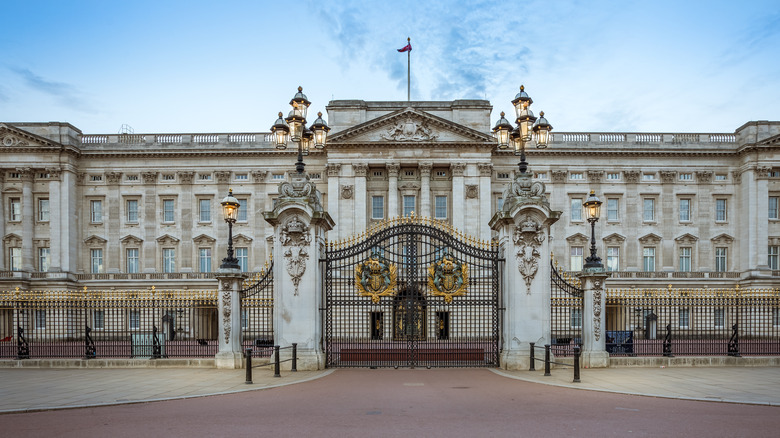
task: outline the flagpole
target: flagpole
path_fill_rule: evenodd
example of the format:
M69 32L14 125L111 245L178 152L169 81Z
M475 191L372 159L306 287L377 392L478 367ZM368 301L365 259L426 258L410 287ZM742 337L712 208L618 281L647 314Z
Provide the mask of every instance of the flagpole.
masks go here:
M407 75L407 100L409 103L410 99L410 56L411 50L408 50L407 53L408 57L408 61L407 66L408 64ZM410 36L406 39L408 40L408 44L410 45Z

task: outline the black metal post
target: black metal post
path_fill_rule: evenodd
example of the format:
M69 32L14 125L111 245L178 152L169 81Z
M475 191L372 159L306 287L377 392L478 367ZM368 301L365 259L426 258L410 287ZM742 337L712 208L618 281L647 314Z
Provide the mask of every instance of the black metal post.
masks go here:
M528 164L526 160L525 149L525 143L523 140L521 147L521 153L520 158L521 160L519 164L519 170L521 174L523 174L527 172Z
M245 355L246 359L245 367L246 369L246 379L245 383L247 384L251 384L253 383L252 372L252 349L246 349Z
M545 344L545 361L544 376L551 376L550 367L550 344Z
M297 372L297 343L292 343L292 356L291 371L293 372Z
M233 244L232 235L232 228L233 220L225 220L228 224L229 228L228 245L227 253L227 257L223 259L220 268L231 269L240 269L240 264L239 266L238 261L234 256Z
M589 223L590 222L592 230L591 235L591 241L590 256L586 258L586 263L582 266L585 268L603 268L601 258L597 256L596 242L595 237L595 224L598 220L598 218L588 218Z
M296 166L296 170L298 174L303 174L305 165L303 161L302 146L303 139L301 139L298 143L298 156Z
M529 371L535 371L535 353L534 348L535 350L535 344L534 342L530 342L530 364Z
M274 349L275 360L274 367L274 377L281 377L280 370L280 346L275 344Z
M573 383L580 383L580 357L581 353L579 345L575 345L574 350L574 372Z

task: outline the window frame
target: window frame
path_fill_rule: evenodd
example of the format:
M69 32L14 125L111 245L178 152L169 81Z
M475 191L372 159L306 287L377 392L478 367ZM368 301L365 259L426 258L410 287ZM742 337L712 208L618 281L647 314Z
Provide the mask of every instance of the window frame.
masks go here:
M126 248L125 255L126 264L125 262L126 273L140 273L140 252L139 248ZM131 252L134 252L134 256L131 258ZM130 267L134 265L134 269Z
M50 222L50 202L48 197L46 198L38 198L37 207L38 205L38 214L37 216L38 222ZM45 209L44 207L45 204Z
M90 202L90 224L98 224L103 223L102 204L102 199L91 199Z
M17 197L9 197L9 222L20 222L22 219L21 198Z
M138 199L126 199L125 206L125 218L127 223L135 224L139 223L139 213L140 215L139 206L140 204ZM131 209L131 205L135 205L135 207ZM132 214L134 214L135 219L132 218Z
M378 220L384 219L385 214L384 197L383 195L371 195L371 219Z
M211 247L198 247L198 260L199 272L212 272L212 252L213 252Z
M612 272L619 271L620 265L620 246L608 246L606 253L607 254L606 261L606 268L608 272ZM613 264L613 260L615 265L614 270L612 266ZM615 254L612 253L614 249Z
M444 220L448 219L448 197L445 195L434 195L434 219L440 220ZM440 216L440 209L439 200L443 200L444 203L443 208L444 213Z
M404 217L408 216L413 212L415 211L416 207L416 195L402 195L402 201L403 215ZM407 200L411 200L411 209L408 209Z
M728 247L715 247L715 272L727 272L728 268ZM722 249L722 254L720 253Z
M656 257L656 246L646 246L642 248L642 264L643 272L656 272L656 265L655 261ZM647 269L651 263L653 269Z
M715 222L728 222L728 203L726 198L715 198ZM721 207L721 203L722 205L722 210Z
M163 198L162 201L163 205L162 212L163 213L162 222L168 224L175 223L175 213L176 209L175 204L175 198ZM166 207L169 202L172 209L168 210ZM170 221L168 218L168 213L170 213Z
M248 223L248 210L249 198L236 198L239 203L239 208L237 212L237 216L236 221L238 223Z
M248 272L248 247L235 247L235 256L238 261L239 266L242 272Z
M584 210L582 197L579 198L573 197L570 200L570 222L583 222L584 220L583 210ZM576 217L575 216L575 211L577 212Z
M21 247L9 247L9 270L18 272L22 270L22 256Z
M620 220L619 207L619 198L607 198L607 222L617 222ZM614 203L614 206L610 205ZM614 215L611 214L614 213Z
M90 248L90 273L97 274L104 273L104 263L103 248Z
M691 198L679 198L678 203L678 218L679 222L687 223L691 222ZM687 204L685 208L683 208L683 203ZM683 212L685 212L685 216L684 218Z
M684 246L679 248L678 255L678 268L679 272L691 272L692 268L692 248L688 246Z
M779 203L780 198L777 196L769 196L768 203L768 219L773 220L780 219L780 201Z
M169 248L162 248L162 269L164 273L171 273L176 272L176 248L167 247Z
M570 271L575 272L582 271L584 263L584 246L570 246L570 252L569 265ZM574 269L578 267L580 269Z
M209 198L198 198L198 223L212 223L212 213L211 208L212 200ZM205 215L209 216L204 219ZM207 206L209 208L203 208Z
M38 268L39 272L48 272L50 267L51 257L50 258L51 253L49 247L38 247Z
M653 197L643 197L642 220L644 222L656 222L655 209L655 203L656 199ZM648 210L648 202L651 208ZM648 219L648 211L650 214Z

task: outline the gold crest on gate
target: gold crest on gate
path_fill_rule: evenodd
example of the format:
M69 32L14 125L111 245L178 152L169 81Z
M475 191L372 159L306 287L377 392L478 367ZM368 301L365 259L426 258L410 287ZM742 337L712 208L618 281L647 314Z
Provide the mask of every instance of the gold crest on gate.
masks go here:
M389 262L375 250L369 258L355 268L355 282L359 296L367 296L371 297L373 303L378 303L383 296L392 296L396 293L397 279L397 267Z
M440 261L433 263L428 269L428 286L430 294L434 296L443 296L446 303L451 303L454 296L462 296L466 294L468 283L468 266L464 265L456 260L449 252L445 252Z

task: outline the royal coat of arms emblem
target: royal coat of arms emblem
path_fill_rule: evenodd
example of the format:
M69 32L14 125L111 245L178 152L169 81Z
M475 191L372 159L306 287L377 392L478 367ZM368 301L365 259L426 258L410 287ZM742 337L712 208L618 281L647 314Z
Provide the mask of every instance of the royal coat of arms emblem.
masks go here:
M456 260L451 254L445 253L439 261L428 267L428 283L429 293L434 296L443 296L446 303L451 303L454 296L462 296L466 294L468 283L468 266L464 265Z
M389 262L376 252L355 268L355 282L359 295L371 297L373 303L378 303L383 296L392 296L396 293L397 285L397 267Z

